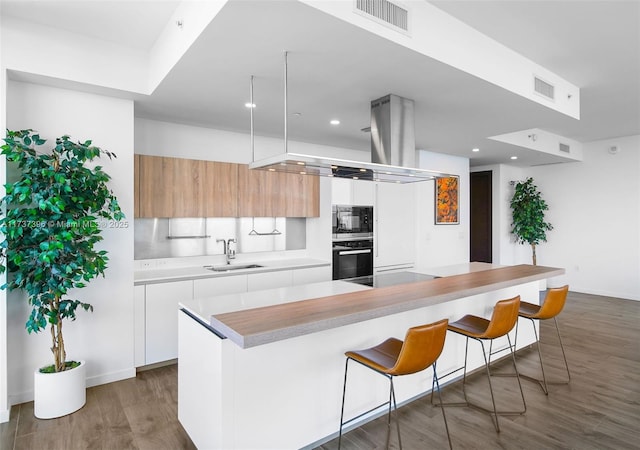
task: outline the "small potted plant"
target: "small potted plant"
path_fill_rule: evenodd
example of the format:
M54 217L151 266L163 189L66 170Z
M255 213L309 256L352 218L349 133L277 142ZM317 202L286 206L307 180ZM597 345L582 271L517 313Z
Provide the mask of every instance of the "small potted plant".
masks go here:
M533 179L529 177L523 182L516 182L515 189L510 205L512 210L512 227L511 232L515 235L517 243L524 244L530 244L532 251L532 259L533 265L537 265L536 246L542 242L547 242L546 231L552 230L553 226L545 220L544 212L548 210L548 206L537 187L533 182Z
M0 232L4 237L0 250L3 263L0 267L0 273L9 272L8 282L1 288L24 290L32 310L26 321L26 328L29 333L50 329L53 364L35 370L34 389L34 416L41 418L59 417L76 411L86 403L86 367L83 361L68 361L63 333L64 320L76 320L76 310L93 311L92 305L69 297L69 291L84 287L92 279L103 274L107 266L107 252L94 248L100 241L103 221L120 220L124 217L116 198L108 187L109 175L92 162L103 155L113 159L114 154L93 145L91 141L74 142L66 135L56 139L54 147L47 151L43 147L46 141L32 130L8 131L1 152L7 159L10 173L17 169L17 181L6 183L6 196L0 200L1 207L7 211L0 219Z

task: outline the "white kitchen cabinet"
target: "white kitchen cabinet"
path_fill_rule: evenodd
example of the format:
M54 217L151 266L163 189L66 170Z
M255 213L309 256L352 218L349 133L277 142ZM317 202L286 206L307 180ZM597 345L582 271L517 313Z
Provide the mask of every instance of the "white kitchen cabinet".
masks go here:
M182 281L167 282L134 286L134 359L136 367L152 364L177 358L178 341L177 322L179 302L190 299L207 298L230 294L267 289L271 289L332 280L331 265L319 267L290 269L260 273L242 274Z
M347 179L333 178L331 179L332 195L332 204L337 205L344 205L351 204L351 188L352 181Z
M247 291L253 291L291 286L293 278L292 270L284 270L280 271L250 274L248 275L247 286Z
M247 275L245 274L238 275L219 277L193 280L193 299L214 297L216 296L230 294L247 292Z
M378 267L374 269L374 275L382 275L386 274L393 273L408 271L412 271L414 268L414 264L401 264L397 265L394 265Z
M346 179L336 178L332 178L332 204L343 205L373 205L375 200L375 183L368 181Z
M352 183L352 205L362 205L367 206L374 205L375 199L375 183L371 181L358 181L354 180Z
M134 287L134 362L136 367L145 365L145 344L146 340L145 335L145 319L146 315L145 308L145 285L139 285Z
M374 243L375 249L374 268L379 269L385 268L389 269L411 266L415 263L415 189L412 183L403 184L381 183L376 183L376 190L374 209L375 222L374 227Z
M193 280L187 280L146 285L145 294L146 313L145 318L145 365L177 358L178 354L178 302L193 299Z
M300 285L319 282L332 280L332 270L331 266L324 266L322 267L306 268L293 270L292 278L293 276L292 285Z

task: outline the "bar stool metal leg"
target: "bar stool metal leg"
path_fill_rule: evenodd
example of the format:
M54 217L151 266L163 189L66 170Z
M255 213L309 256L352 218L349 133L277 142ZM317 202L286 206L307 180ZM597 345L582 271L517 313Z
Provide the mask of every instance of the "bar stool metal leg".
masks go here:
M413 374L426 369L430 366L434 366L434 378L432 383L438 382L435 372L435 363L442 351L447 331L448 319L444 319L433 323L409 328L404 341L394 338L389 338L383 342L371 348L360 350L351 350L346 352L345 374L343 384L343 394L341 407L338 445L340 449L343 427L347 424L373 412L384 406L388 406L387 417L386 448L390 445L392 414L392 405L395 418L399 448L402 449L402 443L395 391L394 377ZM355 417L345 421L344 416L347 376L350 359L388 378L389 382L389 393L388 400ZM451 445L446 417L443 412L449 443Z
M431 402L433 405L433 396L434 386L437 388L439 401L442 406L442 397L438 378L436 368L436 363L434 363L432 367L433 369L432 389L431 394ZM452 450L453 448L451 439L447 420L444 407L441 407L443 417L445 425L446 434L448 439L449 447Z
M392 376L388 376L390 383L389 405L388 414L388 419L386 441L386 447L388 450L390 443L391 419L391 406L393 401L393 413L395 417L398 439L399 444L399 448L402 449L402 445L397 407L395 396L395 391Z
M454 370L445 375L445 377L463 369L462 387L464 402L458 403L441 403L440 406L465 406L474 408L491 416L496 431L500 432L498 415L523 415L526 411L526 403L516 363L514 347L509 336L509 332L515 325L517 321L518 306L520 301L519 296L509 299L500 301L495 305L491 321L475 316L468 315L457 321L449 324L448 330L465 337L465 348L464 365L460 368ZM498 410L494 393L490 365L490 359L493 339L498 338L506 335L508 342L508 348L511 354L515 374L499 374L493 375L516 377L523 405L523 410ZM468 348L469 338L480 342L490 391L492 408L487 408L470 401L467 394L466 381L466 376L468 360ZM490 351L488 357L484 343L485 339L490 341Z
M343 385L343 390L342 401L341 412L340 423L339 434L338 447L340 450L341 444L342 433L344 422L344 409L346 390L346 385L348 368L349 358L347 358L345 364L345 371Z
M339 432L338 443L338 449L341 449L341 441L343 428L344 424L351 422L379 408L388 404L387 424L386 447L388 450L390 443L390 434L392 418L392 405L393 407L393 413L395 417L397 432L398 436L399 448L402 449L401 435L395 395L395 391L393 381L393 376L378 371L374 371L388 378L390 383L389 394L389 398L387 402L378 405L347 421L344 421L344 408L346 392L346 386L349 362L352 358L347 358L345 364L345 374L343 384L343 391ZM355 359L355 362L361 363Z
M569 289L568 285L555 288L549 288L541 305L525 302L521 302L519 309L519 316L530 320L534 329L542 375L542 380L525 375L523 377L539 383L545 394L548 395L548 386L552 384L567 384L571 381L571 377L565 352L557 321L557 317L564 307ZM544 369L540 341L535 324L535 320L541 321L550 319L553 318L567 374L567 380L550 382L547 379Z
M535 324L535 319L527 318L531 321L534 332L537 350L539 358L542 376L542 380L536 378L525 374L520 374L521 377L538 383L546 395L548 395L548 385L558 385L569 384L571 378L564 348L558 326L556 317L553 318L564 362L567 375L567 381L555 381L553 382L547 381L546 375L544 369L544 365L541 351L539 338ZM517 333L516 338L517 340Z

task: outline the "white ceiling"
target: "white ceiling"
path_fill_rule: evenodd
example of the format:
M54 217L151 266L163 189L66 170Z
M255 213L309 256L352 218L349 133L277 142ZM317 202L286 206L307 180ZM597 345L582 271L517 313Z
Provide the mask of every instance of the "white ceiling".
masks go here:
M289 112L302 114L288 117L290 139L369 151L369 135L359 130L369 124L369 101L390 93L416 100L416 147L471 158L471 165L513 163L507 158L516 153L520 165L556 163L555 157L487 140L486 137L525 129L538 128L583 142L640 133L640 1L435 1L436 6L559 75L581 88L581 118L579 122L352 26L295 1L265 1L231 0L149 98L136 101L136 116L246 132L249 128L249 111L243 106L249 96L249 75L255 75L256 133L282 137L283 119L283 50L289 51ZM3 13L143 49L150 47L178 5L177 1L119 2L11 2L2 0ZM342 120L338 127L328 125L333 117ZM470 148L479 146L483 151L471 155Z
M73 0L69 1L47 0L34 1L30 0L0 0L2 14L75 33L80 34L142 50L149 50L152 46L179 4L181 0Z

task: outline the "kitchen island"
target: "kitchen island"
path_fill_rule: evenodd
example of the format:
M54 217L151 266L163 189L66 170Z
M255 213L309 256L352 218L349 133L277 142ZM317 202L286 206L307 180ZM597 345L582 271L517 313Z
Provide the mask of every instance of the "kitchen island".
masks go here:
M180 421L197 447L211 449L290 449L311 447L335 435L338 430L345 351L372 346L391 336L403 339L407 328L445 318L455 320L467 313L489 317L496 301L518 295L530 302L538 302L538 281L564 274L562 269L526 265L502 267L479 263L463 265L432 269L428 273L442 277L432 280L374 289L342 281L327 282L183 302L179 314L179 384L178 415ZM345 417L351 417L384 401L388 393L387 380L361 368L355 368L350 374L349 396L345 405ZM427 370L397 380L396 395L399 403L409 401L431 390L431 372ZM449 333L438 366L439 374L460 366L464 353L464 339ZM523 327L519 332L518 347L529 345L535 340L530 327ZM472 370L482 364L482 355L473 351L468 364ZM497 347L507 346L504 339L495 343Z

